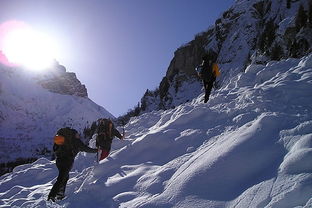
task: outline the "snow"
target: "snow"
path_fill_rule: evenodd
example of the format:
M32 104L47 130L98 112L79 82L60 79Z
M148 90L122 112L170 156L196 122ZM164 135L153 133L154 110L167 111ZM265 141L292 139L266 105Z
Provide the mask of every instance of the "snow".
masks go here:
M109 112L89 99L76 96L53 93L44 88L36 81L43 77L53 76L54 71L40 72L35 72L24 70L20 68L11 68L0 65L0 138L1 144L0 163L5 162L14 161L18 158L38 157L38 152L45 147L51 148L52 141L51 136L60 128L66 126L70 126L75 128L80 131L97 119L103 117L114 117Z
M114 140L111 155L96 165L94 154L80 153L76 158L66 190L67 198L55 203L46 201L48 193L57 177L57 170L53 161L42 158L31 164L16 167L13 172L0 177L0 207L161 207L224 207L228 208L263 207L305 207L312 207L312 107L311 103L312 81L312 55L298 59L292 59L270 62L265 65L250 65L245 72L232 77L222 88L213 92L208 103L203 104L203 93L189 102L165 111L154 111L131 119L126 126L127 140Z
M224 64L227 68L231 68L231 72L226 71L222 71L223 76L227 76L228 73L232 73L236 74L245 69L245 65L256 58L259 61L265 62L268 57L264 57L263 54L259 54L259 46L258 41L267 23L271 20L278 26L276 30L276 39L271 45L278 44L284 47L286 46L287 30L293 28L295 24L295 20L299 6L303 5L306 11L308 9L308 5L310 1L302 0L291 1L291 7L287 8L286 0L262 1L264 0L237 0L233 6L222 15L217 21L214 28L211 28L215 31L212 36L208 37L207 44L205 47L206 50L212 49L218 52L218 63ZM263 3L265 11L262 16L259 12L261 3L262 5ZM216 36L222 36L221 40ZM306 33L304 37L309 37ZM289 50L284 53L288 54Z

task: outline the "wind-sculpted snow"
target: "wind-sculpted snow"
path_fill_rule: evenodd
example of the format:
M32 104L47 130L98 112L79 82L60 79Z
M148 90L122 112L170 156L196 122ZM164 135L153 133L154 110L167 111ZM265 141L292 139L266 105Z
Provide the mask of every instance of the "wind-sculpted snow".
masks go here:
M55 203L45 201L48 193L57 177L57 170L53 161L41 159L32 164L16 167L13 172L0 177L0 207L143 207L147 208L192 207L242 207L276 207L280 208L295 207L312 207L312 107L311 103L312 81L312 55L299 59L290 59L277 62L270 62L265 65L250 65L245 72L231 78L227 85L212 93L208 104L203 104L203 94L189 102L166 111L154 111L132 119L126 127L127 141L114 140L112 153L107 159L96 164L94 154L80 153L76 158L74 167L71 172L66 192L68 196L65 200Z

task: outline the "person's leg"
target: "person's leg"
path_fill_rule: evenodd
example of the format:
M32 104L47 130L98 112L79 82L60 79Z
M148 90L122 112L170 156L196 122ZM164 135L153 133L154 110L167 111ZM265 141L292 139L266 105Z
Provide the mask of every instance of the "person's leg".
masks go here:
M64 169L59 169L59 174L56 181L53 186L48 196L48 200L56 201L55 200L55 198L60 189L60 188L62 184L63 179L64 181L64 177L66 177L66 173Z
M61 183L59 189L59 190L56 195L57 199L61 199L64 198L65 194L65 191L67 183L69 179L69 173L73 165L74 160L72 159L73 160L69 160L62 164L63 165L65 166L63 168L65 169L64 173L64 177L62 178Z
M64 177L59 187L59 189L56 195L56 198L59 199L63 199L65 196L65 191L67 183L67 182L69 179L69 172L68 170L66 177Z
M104 159L109 155L109 151L104 149L101 149L101 155L99 160L103 160Z
M207 103L209 99L210 94L213 86L213 82L204 82L205 92L205 98L204 103Z
M49 200L55 201L55 197L61 193L63 192L64 195L66 185L69 178L69 173L72 166L72 161L62 160L57 160L56 163L57 167L59 171L59 174L56 181L51 190L49 194L48 199Z

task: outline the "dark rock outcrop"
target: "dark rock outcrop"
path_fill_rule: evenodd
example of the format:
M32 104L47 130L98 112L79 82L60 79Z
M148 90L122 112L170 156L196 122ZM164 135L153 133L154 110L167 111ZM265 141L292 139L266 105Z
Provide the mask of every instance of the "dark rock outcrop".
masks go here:
M56 62L53 68L49 70L49 74L39 78L38 82L43 88L47 89L52 92L61 94L72 95L83 97L88 97L87 90L85 86L78 80L75 73L71 72L66 72L66 68L64 66L60 65Z
M221 69L221 78L220 83L225 82L227 78L243 71L250 63L265 64L269 61L292 57L299 58L312 52L312 3L307 0L286 1L278 0L237 0L233 6L223 13L207 31L197 34L193 40L177 49L165 75L158 86L155 90L147 90L141 100L141 113L147 112L155 110L168 109L197 97L201 91L196 89L200 86L200 81L196 76L195 67L201 63L201 58L207 51L212 50L217 53L217 61Z

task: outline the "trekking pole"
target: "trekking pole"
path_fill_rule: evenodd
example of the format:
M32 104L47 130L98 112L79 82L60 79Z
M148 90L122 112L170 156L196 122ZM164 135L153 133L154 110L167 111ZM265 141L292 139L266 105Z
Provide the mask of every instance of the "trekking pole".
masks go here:
M122 124L123 122L123 137L125 140L125 122L123 120Z
M98 150L97 148L96 159L97 164L98 162Z
M123 126L123 139L125 139L125 128Z
M96 161L98 164L99 162L99 147L97 147Z

